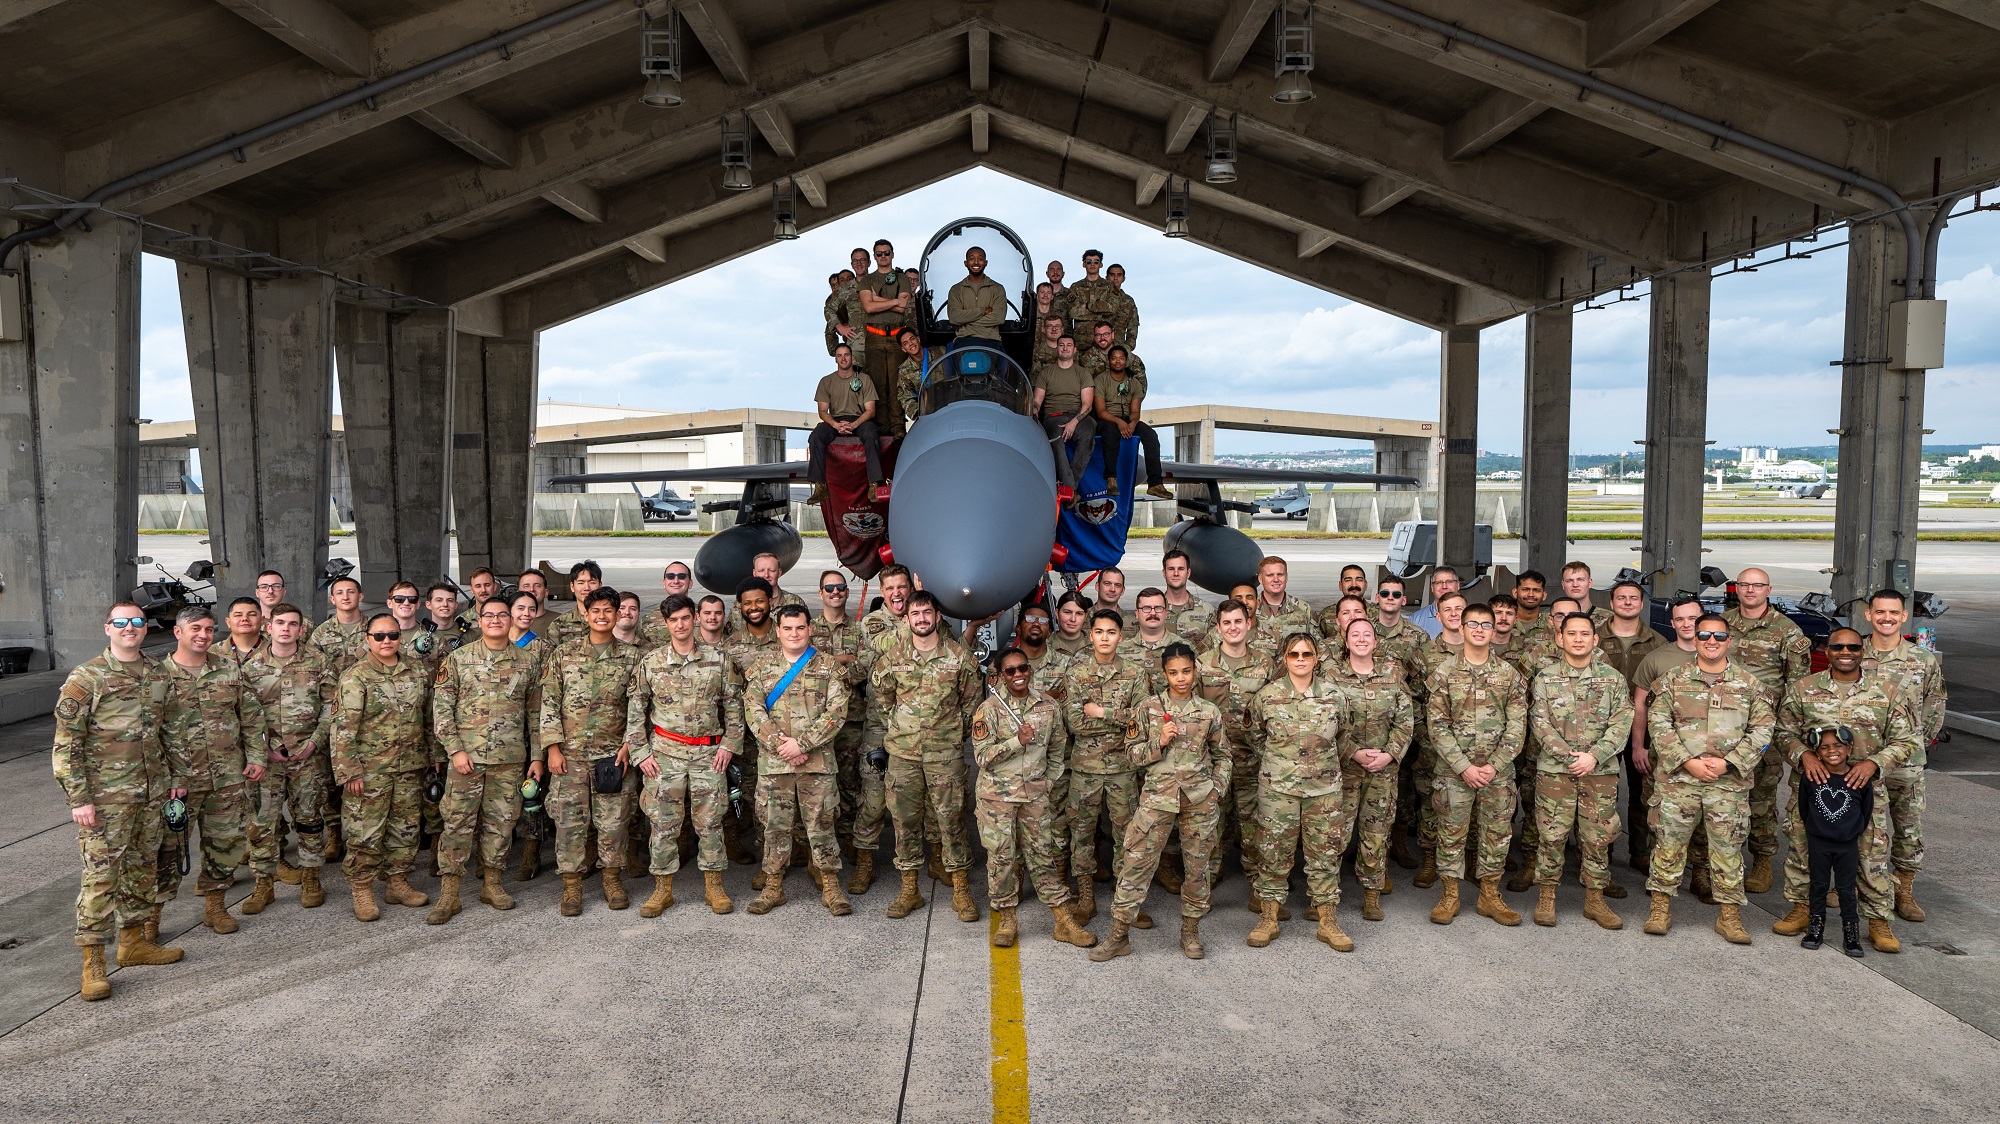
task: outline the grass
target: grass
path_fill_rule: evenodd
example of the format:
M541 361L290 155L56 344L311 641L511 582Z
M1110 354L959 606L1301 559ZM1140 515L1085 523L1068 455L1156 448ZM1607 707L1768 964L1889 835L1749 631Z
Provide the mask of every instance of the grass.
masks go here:
M1703 541L1833 541L1834 535L1830 532L1745 532L1704 533ZM2000 532L1920 532L1917 537L1920 542L2000 542ZM1636 532L1576 532L1566 536L1573 541L1587 540L1604 541L1640 541L1641 535Z
M1832 520L1834 513L1830 510L1823 514L1762 514L1751 512L1704 512L1703 523L1766 522L1826 522ZM1638 510L1627 513L1602 513L1593 511L1581 513L1573 512L1569 515L1569 523L1630 522L1643 516Z

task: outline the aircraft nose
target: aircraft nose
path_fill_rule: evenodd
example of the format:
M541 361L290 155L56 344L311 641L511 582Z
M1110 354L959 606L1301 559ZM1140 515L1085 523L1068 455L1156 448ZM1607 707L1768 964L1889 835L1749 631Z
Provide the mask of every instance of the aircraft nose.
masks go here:
M890 510L890 535L897 560L909 566L954 618L977 619L999 611L1028 594L1046 567L1054 539L1055 480L1046 441L1033 421L987 403L959 403L920 421L900 454Z

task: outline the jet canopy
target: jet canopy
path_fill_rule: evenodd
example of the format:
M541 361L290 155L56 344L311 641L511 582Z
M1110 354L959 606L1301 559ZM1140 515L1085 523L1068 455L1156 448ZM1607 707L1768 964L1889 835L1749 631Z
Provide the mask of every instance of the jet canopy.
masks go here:
M1008 315L1000 330L1003 340L1023 339L1032 343L1034 302L1034 262L1021 237L996 219L969 216L955 221L936 231L926 246L919 266L918 303L924 344L935 346L950 342L955 331L946 314L949 289L968 275L963 264L968 250L978 246L988 258L985 274L1008 292Z

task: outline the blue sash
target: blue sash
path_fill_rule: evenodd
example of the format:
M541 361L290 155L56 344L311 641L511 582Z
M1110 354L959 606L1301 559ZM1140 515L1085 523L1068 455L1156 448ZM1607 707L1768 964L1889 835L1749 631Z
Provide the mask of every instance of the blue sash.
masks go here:
M766 696L766 706L767 712L772 709L807 664L816 654L816 648L809 646L794 663Z

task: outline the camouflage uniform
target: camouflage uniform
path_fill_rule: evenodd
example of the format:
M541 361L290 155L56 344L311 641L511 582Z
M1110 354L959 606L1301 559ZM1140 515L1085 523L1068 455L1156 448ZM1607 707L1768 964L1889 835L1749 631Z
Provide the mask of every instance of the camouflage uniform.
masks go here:
M809 651L810 658L774 704L766 701L794 664L780 650L760 656L744 669L743 706L745 726L760 744L763 766L756 797L768 834L762 867L767 879L781 879L790 863L794 824L802 820L816 868L830 877L842 868L836 829L839 799L833 746L850 710L846 671L828 655ZM778 751L779 738L789 734L806 754L802 762L791 764Z
M1404 626L1417 632L1411 661L1408 665L1415 712L1413 743L1417 751L1406 756L1407 776L1402 779L1409 796L1403 797L1406 822L1415 829L1421 846L1435 849L1438 841L1438 809L1433 798L1436 791L1437 755L1431 738L1429 704L1429 674L1455 654L1458 648L1428 636L1415 626L1405 622Z
M190 830L199 830L202 862L197 887L204 893L228 888L247 856L247 829L251 806L250 785L244 774L247 762L262 763L266 755L267 721L263 706L234 661L210 651L200 669L185 669L170 657L159 660L155 670L169 685L158 734L169 764L170 788L184 788ZM179 867L181 850L189 845L188 834L167 832L160 851L156 905L174 899L182 879Z
M773 624L762 638L757 637L745 626L728 633L723 648L729 660L740 691L743 679L749 667L765 655L781 650L773 617ZM758 785L760 754L755 738L746 738L740 755L735 759L741 778L741 790L750 806L750 823L737 823L737 830L754 846L762 843L762 827L761 810L754 798Z
M1243 868L1253 878L1263 863L1257 827L1258 786L1256 781L1262 734L1249 723L1249 705L1258 692L1278 674L1274 660L1253 647L1239 660L1228 657L1219 646L1200 653L1196 663L1196 691L1219 708L1223 716L1225 738L1231 752L1227 770L1217 770L1225 824L1233 824L1241 842Z
M588 864L588 836L595 829L600 867L622 869L626 858L631 807L639 786L635 769L621 767L619 789L612 793L596 793L593 780L597 761L620 756L625 743L629 688L642 654L636 646L614 639L599 647L586 635L558 646L543 656L539 712L540 738L534 760L546 760L546 746L560 744L566 771L552 777L547 808L555 824L558 873L582 875Z
M1125 752L1142 773L1136 807L1127 826L1111 915L1128 926L1137 920L1171 832L1177 828L1183 843L1182 916L1198 920L1210 910L1211 866L1219 828L1220 779L1229 767L1230 756L1221 709L1199 696L1177 701L1164 693L1148 696L1135 708L1127 733ZM1160 743L1169 717L1178 725L1179 733L1164 748Z
M1135 632L1124 637L1119 644L1116 655L1119 659L1128 661L1142 672L1144 680L1143 691L1148 694L1160 694L1166 690L1166 682L1161 660L1162 653L1169 644L1180 643L1182 638L1168 630L1155 640L1147 640Z
M52 763L70 808L94 805L96 825L77 828L81 865L75 941L81 947L109 945L113 929L139 926L151 915L156 881L155 867L164 829L160 808L169 788L167 759L158 739L168 688L154 661L143 656L127 665L107 651L70 671L56 703Z
M909 872L924 866L923 825L927 808L939 825L943 868L949 873L969 868L971 857L964 816L968 779L963 747L971 718L984 690L984 680L973 657L956 642L940 633L937 646L927 653L916 648L913 634L899 633L878 651L869 674L877 708L871 712L866 745L887 748L891 760L886 778L889 812L896 831L895 866Z
M588 635L588 625L582 614L581 604L576 604L559 613L545 614L544 619L538 623L535 630L552 650L571 640Z
M1920 871L1923 858L1922 815L1925 802L1925 776L1928 744L1942 731L1946 706L1946 688L1938 654L1903 639L1886 654L1875 652L1872 641L1864 646L1863 669L1895 683L1902 698L1914 709L1918 724L1918 749L1910 758L1887 773L1886 790L1892 834L1892 861L1896 871Z
M1108 279L1101 276L1094 280L1086 277L1070 285L1062 299L1066 299L1066 311L1075 325L1074 329L1085 350L1095 350L1092 342L1095 325L1100 322L1111 324L1114 330L1114 344L1120 342L1115 336L1117 327L1114 318L1117 308L1116 302L1117 290Z
M329 771L325 767L337 681L330 657L303 644L287 658L275 657L268 642L260 645L239 667L266 713L268 747L287 758L281 761L266 760L266 773L255 790L253 815L247 832L249 862L254 875L275 877L282 849L281 818L287 811L298 832L299 867L313 870L323 865L324 821L328 806Z
M1804 824L1798 806L1803 754L1818 747L1804 739L1813 727L1846 726L1855 739L1849 751L1850 764L1871 760L1877 771L1871 781L1874 799L1871 820L1859 840L1858 887L1862 917L1887 921L1893 914L1894 888L1890 875L1892 848L1886 778L1923 749L1919 721L1911 699L1902 694L1898 684L1882 676L1864 673L1854 684L1834 681L1829 672L1820 672L1791 685L1776 714L1776 745L1792 768L1793 788L1785 819L1787 845L1782 892L1789 903L1806 903L1809 895L1808 851Z
M1124 839L1138 798L1138 774L1126 750L1126 739L1136 711L1144 697L1142 673L1127 660L1115 656L1109 664L1099 663L1093 653L1074 656L1066 675L1064 717L1073 737L1070 771L1071 874L1082 884L1096 872L1095 840L1100 812L1108 814L1111 824L1114 871L1122 866ZM1107 712L1102 719L1085 715L1083 706L1094 701Z
M352 624L343 624L332 616L314 628L307 642L309 646L329 656L333 665L331 670L337 675L353 665L366 654L366 613L363 618Z
M509 643L494 651L478 641L453 651L441 664L433 681L431 707L433 728L446 764L440 810L443 827L435 848L441 872L462 877L475 846L484 869L497 872L504 867L514 827L522 808L521 784L531 749L540 757L536 727L541 706L540 645L526 650ZM449 759L463 752L471 763L470 773L461 774Z
M836 347L843 342L848 343L851 351L856 345L855 339L843 340L836 331L834 325L839 322L849 325L859 334L860 317L849 318L849 307L859 308L855 295L859 286L858 280L850 280L833 289L823 304L824 332L825 343L829 356L833 355Z
M1757 680L1732 660L1720 673L1709 674L1692 662L1668 672L1655 683L1649 699L1648 732L1656 780L1657 805L1651 811L1654 845L1647 891L1676 895L1687 863L1687 844L1697 822L1705 823L1710 844L1709 862L1714 900L1719 904L1745 905L1742 851L1748 833L1750 789L1773 729L1773 710ZM1697 756L1720 757L1728 766L1717 780L1704 783L1683 769L1685 763Z
M1053 810L1049 772L1051 748L1064 738L1059 703L1033 689L1026 699L990 695L976 708L971 728L974 759L979 768L975 808L981 841L987 852L988 896L993 909L1017 907L1020 899L1019 868L1025 861L1039 898L1053 910L1072 899L1056 865L1061 834ZM1031 733L1024 743L1020 733L1024 725Z
M1731 633L1730 661L1755 677L1763 690L1763 701L1774 710L1790 685L1810 674L1811 643L1798 626L1774 606L1768 606L1762 618L1745 618L1737 608L1724 612ZM1748 846L1752 856L1775 856L1780 826L1777 789L1785 767L1781 754L1764 752L1749 796L1750 818Z
M705 873L726 871L728 861L721 827L728 803L726 774L711 767L718 748L739 755L744 735L740 680L722 650L696 641L690 654L682 655L668 642L641 658L629 682L624 741L635 770L649 760L656 762L657 775L644 777L643 809L651 829L649 873L670 877L680 869L679 839L684 806L698 841L698 865Z
M1054 704L1056 725L1049 738L1045 756L1045 772L1049 785L1048 798L1054 860L1059 871L1068 871L1070 764L1074 742L1062 706L1067 694L1067 673L1073 658L1050 646L1045 646L1041 657L1029 657L1032 671L1031 687L1036 693L1045 696ZM1026 841L1024 836L1021 846L1025 849Z
M1287 676L1280 676L1258 691L1248 706L1248 722L1263 744L1257 778L1258 828L1263 858L1254 875L1257 896L1265 902L1283 902L1287 895L1294 850L1302 847L1309 899L1317 906L1339 903L1339 871L1345 827L1342 820L1341 765L1338 741L1350 702L1346 689L1316 676L1302 694Z
M1280 606L1274 608L1263 600L1261 592L1256 606L1258 618L1257 628L1260 635L1266 638L1274 655L1285 636L1295 632L1304 632L1317 643L1323 637L1310 604L1303 599L1287 593Z
M1110 322L1114 330L1114 343L1130 349L1135 348L1140 319L1135 301L1121 289L1113 286L1111 299L1112 311Z
M893 614L884 606L864 615L860 621L862 637L859 650L862 678L864 743L858 750L864 758L872 747L866 743L865 732L871 724L880 724L881 718L872 687L869 682L876 660L886 645L895 637L907 634L902 618ZM886 770L877 773L871 768L864 770L862 796L856 815L853 831L854 845L857 850L876 851L879 846L879 838L887 816ZM935 841L935 824L929 826L925 838Z
M799 595L779 588L770 601L767 621L775 622L776 611L786 605L806 605ZM723 633L732 641L747 630L747 623L736 606L732 603ZM761 645L774 649L778 646L774 626Z
M1215 605L1191 593L1187 604L1177 607L1168 601L1166 630L1191 645L1197 645L1215 624L1217 612Z
M1067 638L1057 632L1051 634L1048 644L1051 651L1073 658L1089 654L1091 646L1087 633L1081 633L1074 639Z
M840 667L847 690L847 714L833 744L839 802L836 832L845 843L851 845L859 810L871 800L877 809L877 824L886 800L884 774L864 765L862 749L866 709L867 668L860 658L864 637L859 620L850 617L834 626L822 616L812 620L811 645Z
M343 871L350 882L382 876L408 875L414 866L423 802L423 772L434 760L428 733L430 688L423 669L413 661L401 659L392 667L369 654L340 677L331 733L333 779L339 786L360 778L363 791L345 798L342 811L347 850Z
M1574 827L1582 855L1581 882L1587 889L1604 889L1609 883L1609 850L1619 831L1617 797L1621 767L1618 758L1629 745L1633 710L1629 685L1624 675L1607 663L1591 659L1579 670L1563 660L1544 668L1533 680L1530 723L1536 748L1537 787L1533 812L1541 845L1536 853L1535 876L1542 886L1554 886L1560 881L1568 839ZM1572 776L1568 769L1577 754L1589 753L1596 762L1589 775Z
M1324 678L1348 693L1348 713L1340 729L1342 852L1350 839L1358 838L1354 867L1356 879L1364 888L1380 890L1386 886L1386 860L1390 830L1396 814L1400 765L1410 746L1416 720L1405 668L1392 657L1377 654L1372 672L1364 677L1343 657L1331 667ZM1385 751L1395 760L1373 774L1354 761L1355 752L1363 748Z
M1471 664L1461 653L1444 657L1426 679L1428 727L1437 764L1433 780L1432 802L1437 818L1437 869L1442 877L1457 878L1464 867L1468 834L1476 825L1478 836L1473 876L1482 879L1503 873L1512 834L1517 795L1513 765L1524 746L1527 721L1527 685L1518 672L1503 660L1491 657L1482 665ZM1497 770L1492 782L1476 790L1462 778L1466 769L1489 764Z

